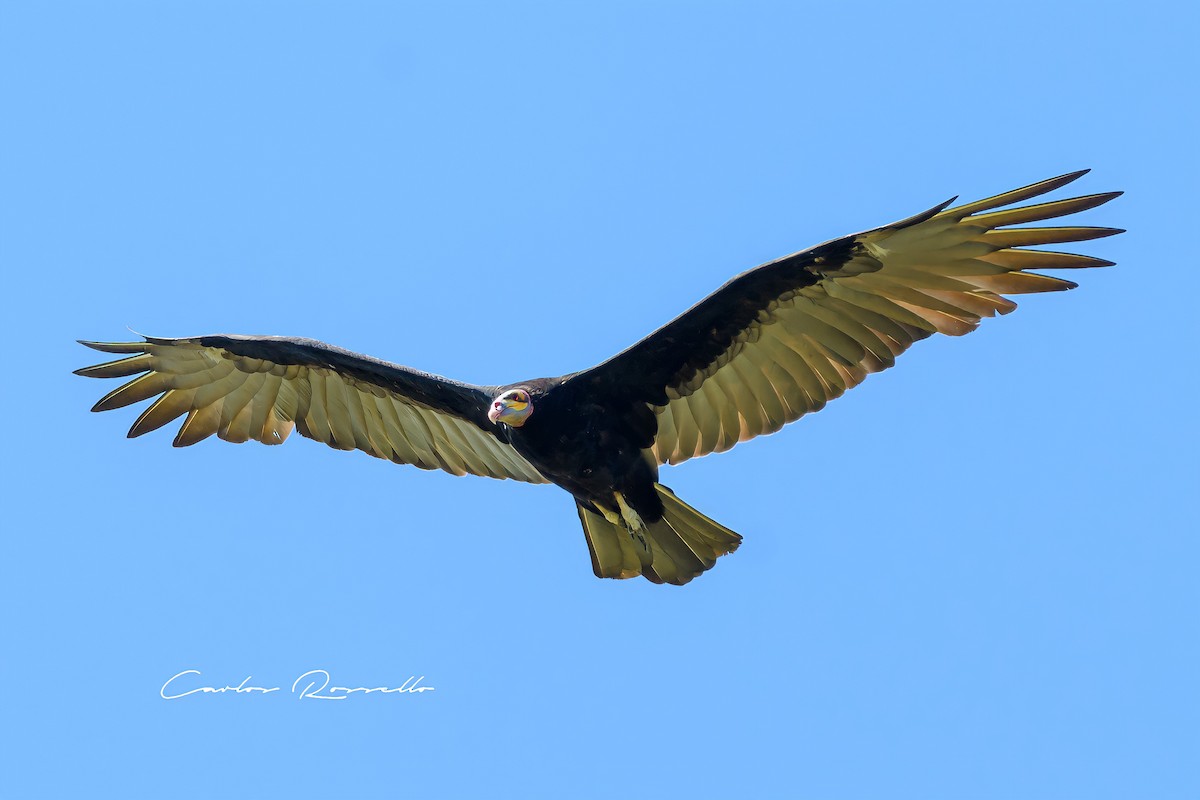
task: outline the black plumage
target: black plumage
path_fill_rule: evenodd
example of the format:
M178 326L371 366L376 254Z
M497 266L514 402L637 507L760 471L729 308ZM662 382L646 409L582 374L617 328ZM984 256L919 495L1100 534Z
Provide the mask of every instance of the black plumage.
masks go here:
M1110 193L997 210L1063 186L1085 173L1077 172L951 209L947 203L900 222L827 242L745 272L654 333L600 365L571 375L491 387L465 384L304 339L224 335L84 345L129 358L79 370L77 374L104 378L138 376L101 399L92 410L108 410L157 397L129 430L136 437L186 414L174 444L185 447L214 434L226 440L281 444L295 427L307 438L424 468L556 484L574 496L597 576L625 578L640 574L656 582L684 584L738 547L741 537L688 506L658 481L659 466L722 450L811 413L876 371L889 367L910 344L937 331L958 336L976 328L982 318L1016 308L1004 295L1070 289L1075 284L1027 270L1107 266L1110 261L1025 247L1111 236L1118 229L1090 227L1008 228L1086 210L1118 196Z

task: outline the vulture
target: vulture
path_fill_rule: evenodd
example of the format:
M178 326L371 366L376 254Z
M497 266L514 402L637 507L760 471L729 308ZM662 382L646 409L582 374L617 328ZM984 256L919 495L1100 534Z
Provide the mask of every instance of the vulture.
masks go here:
M107 411L154 398L127 433L138 437L185 416L173 445L189 446L215 434L225 441L282 444L293 431L333 447L429 469L560 486L573 496L596 577L624 579L640 575L656 583L684 585L739 547L741 536L693 508L659 482L659 467L722 451L818 410L872 373L887 369L912 344L937 332L957 336L973 331L983 318L1015 310L1009 295L1067 290L1077 284L1031 271L1111 266L1110 260L1032 247L1095 239L1123 232L1109 227L1024 225L1092 209L1120 195L1113 192L1019 205L1077 180L1087 169L951 208L954 199L902 221L824 242L741 273L672 321L599 365L567 375L488 387L463 383L307 339L272 336L213 335L80 344L123 358L76 371L91 378L133 378L103 397L91 410Z

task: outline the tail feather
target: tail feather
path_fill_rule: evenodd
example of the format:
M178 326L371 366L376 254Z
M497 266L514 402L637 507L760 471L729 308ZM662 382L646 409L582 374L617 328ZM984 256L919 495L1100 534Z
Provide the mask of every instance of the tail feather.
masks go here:
M737 549L743 539L740 535L694 509L682 501L667 486L655 485L664 506L664 518L671 520L677 529L686 529L700 540L709 544L715 557L730 553Z
M737 549L742 537L697 511L679 499L666 487L655 483L655 488L663 504L663 518L635 533L581 506L578 509L588 543L596 576L625 579L639 574L653 582L683 585L713 566L718 558Z
M577 503L577 509L588 543L594 573L597 577L623 579L637 576L650 567L651 557L648 548L622 527L610 522L602 516Z

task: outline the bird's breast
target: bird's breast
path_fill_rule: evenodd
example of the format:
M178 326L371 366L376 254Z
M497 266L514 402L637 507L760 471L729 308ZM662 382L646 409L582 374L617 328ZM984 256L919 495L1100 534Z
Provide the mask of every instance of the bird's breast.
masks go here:
M555 408L539 408L522 427L512 430L510 435L513 446L548 479L582 499L610 499L614 491L620 490L645 469L636 434L623 429L619 419L601 409L593 407Z

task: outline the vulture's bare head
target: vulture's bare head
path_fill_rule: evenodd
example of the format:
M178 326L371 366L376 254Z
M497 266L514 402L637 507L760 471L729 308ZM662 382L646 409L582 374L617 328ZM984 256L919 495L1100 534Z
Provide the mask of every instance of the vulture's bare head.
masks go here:
M507 389L494 399L488 412L488 419L494 423L504 423L512 427L521 427L532 413L534 409L529 392L524 389Z

